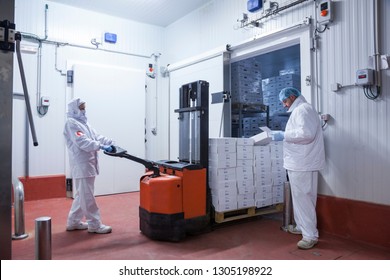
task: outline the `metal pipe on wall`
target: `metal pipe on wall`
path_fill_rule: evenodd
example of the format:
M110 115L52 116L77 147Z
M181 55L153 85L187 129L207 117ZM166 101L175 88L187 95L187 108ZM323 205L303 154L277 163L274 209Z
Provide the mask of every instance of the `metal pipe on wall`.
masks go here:
M320 85L319 78L319 52L317 42L318 37L316 33L312 30L313 37L312 38L313 45L314 59L314 77L315 75L314 81L315 91L316 105L316 109L319 115L320 114L321 114L323 108L321 108L322 106L319 101L320 99L320 94L319 89ZM315 27L317 24L318 18L318 14L316 11L315 14ZM313 78L311 81L311 87L313 87ZM317 4L316 4L315 8L317 11L318 7ZM312 27L312 29L315 29L315 28Z
M379 37L379 4L378 0L373 0L373 19L374 21L373 26L374 46L374 51L375 71L375 84L377 87L381 87L381 82L382 84L381 77L381 71L380 73L381 67L381 60L380 62L381 57L379 48L380 44Z
M37 83L36 102L36 106L38 107L40 106L41 92L41 87L42 81L41 83L42 63L42 45L40 41L39 43L37 57ZM39 113L39 110L38 111Z

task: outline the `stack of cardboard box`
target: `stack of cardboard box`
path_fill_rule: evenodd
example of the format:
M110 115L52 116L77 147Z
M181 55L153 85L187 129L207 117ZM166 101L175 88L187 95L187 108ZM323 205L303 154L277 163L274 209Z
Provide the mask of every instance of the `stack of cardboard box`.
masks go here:
M221 212L252 207L260 208L276 204L283 203L283 185L286 180L286 172L283 166L283 142L272 142L266 145L258 146L253 138L213 138L209 140L209 185L211 189L212 201L216 211Z

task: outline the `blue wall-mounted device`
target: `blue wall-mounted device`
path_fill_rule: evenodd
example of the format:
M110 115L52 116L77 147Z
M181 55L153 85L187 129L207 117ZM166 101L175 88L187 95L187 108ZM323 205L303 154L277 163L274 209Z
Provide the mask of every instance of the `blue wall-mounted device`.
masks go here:
M255 12L261 9L262 9L263 4L263 0L248 0L247 3L247 10L250 12Z
M105 42L112 43L116 43L117 41L117 35L113 33L108 33L108 32L104 34L104 38Z

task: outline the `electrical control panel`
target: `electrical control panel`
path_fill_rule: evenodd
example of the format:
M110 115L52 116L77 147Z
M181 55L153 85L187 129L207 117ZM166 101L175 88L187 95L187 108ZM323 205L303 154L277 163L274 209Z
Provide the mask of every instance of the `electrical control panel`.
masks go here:
M42 96L41 99L41 106L49 106L50 104L50 98L47 96Z
M104 34L104 38L105 42L111 43L114 44L117 42L117 35L113 33L108 33L108 32Z
M328 24L328 23L333 21L333 2L330 0L322 0L324 1L320 1L318 8L318 18L317 16L318 23L322 24L323 25Z
M356 71L356 85L365 86L369 86L374 84L374 71L371 69L361 69Z

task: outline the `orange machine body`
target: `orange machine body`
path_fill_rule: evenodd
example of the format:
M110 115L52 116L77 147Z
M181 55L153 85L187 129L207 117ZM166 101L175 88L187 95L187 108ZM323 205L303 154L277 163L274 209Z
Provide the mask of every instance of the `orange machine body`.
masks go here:
M205 230L210 224L210 218L206 206L207 202L206 198L207 190L207 175L206 168L197 165L179 162L162 161L156 163L159 170L159 176L152 172L147 172L140 180L140 230L147 236L153 239L163 240L178 241L184 238L188 234L196 234Z
M151 177L152 173L148 172L141 178L140 189L140 207L141 207L151 213L168 214L174 214L183 212L183 199L182 192L183 190L182 181L181 177L164 174L160 174L162 175L157 177Z
M185 219L189 219L206 215L206 181L207 183L206 174L206 169L204 168L192 170L186 168L178 169L165 165L160 165L160 172L163 174L168 174L172 175L177 176L181 178L183 187L182 190L183 207L184 215Z

